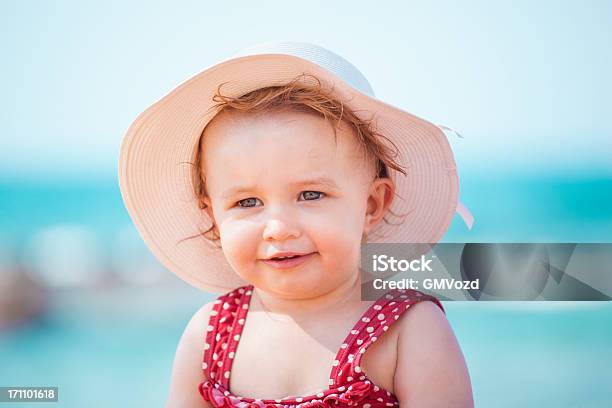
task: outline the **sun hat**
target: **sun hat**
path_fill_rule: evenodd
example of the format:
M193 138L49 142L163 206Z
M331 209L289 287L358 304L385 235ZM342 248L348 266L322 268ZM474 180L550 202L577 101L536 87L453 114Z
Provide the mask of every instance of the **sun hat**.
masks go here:
M118 165L118 174L121 193L125 206L141 237L156 257L166 268L193 286L210 292L224 292L246 284L234 271L219 248L202 236L186 239L208 229L212 224L206 213L198 207L193 187L192 174L198 139L206 125L215 115L213 97L219 85L224 84L224 96L237 97L263 87L283 85L304 73L312 75L333 89L334 94L359 116L364 115L373 120L377 131L391 140L399 150L396 161L407 169L407 176L388 168L389 176L396 185L396 196L390 208L395 214L408 214L400 225L382 223L366 237L369 243L436 243L446 231L455 213L459 214L470 229L474 218L458 200L459 180L453 153L444 131L453 129L436 125L377 99L367 79L355 66L335 53L314 44L290 42L269 42L244 49L235 55L208 68L182 84L140 114L128 129L121 146Z

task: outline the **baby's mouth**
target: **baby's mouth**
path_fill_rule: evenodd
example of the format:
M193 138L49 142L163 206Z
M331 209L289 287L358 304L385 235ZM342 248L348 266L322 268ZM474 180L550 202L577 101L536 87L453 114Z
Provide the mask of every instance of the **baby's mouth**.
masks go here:
M311 253L298 255L298 254L274 257L266 259L263 259L263 262L272 267L284 269L296 267L302 264L314 256L315 252Z
M275 257L269 259L280 261L281 260L292 259L300 256L302 255L292 255L291 256Z

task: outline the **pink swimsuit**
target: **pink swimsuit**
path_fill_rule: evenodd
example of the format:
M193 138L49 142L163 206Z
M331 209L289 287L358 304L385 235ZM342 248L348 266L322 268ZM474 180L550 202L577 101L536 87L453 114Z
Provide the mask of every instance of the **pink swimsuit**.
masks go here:
M445 312L438 299L415 290L392 290L380 298L363 313L343 342L332 365L328 389L317 394L299 397L292 396L274 400L266 399L255 399L233 395L229 390L231 367L250 304L253 286L243 286L219 297L215 302L208 325L202 366L208 380L199 383L199 391L203 398L216 407L274 408L283 407L297 408L324 407L352 407L374 408L399 406L397 398L391 393L375 385L362 370L359 364L362 356L370 345L379 337L412 305L420 301L429 300L433 301Z

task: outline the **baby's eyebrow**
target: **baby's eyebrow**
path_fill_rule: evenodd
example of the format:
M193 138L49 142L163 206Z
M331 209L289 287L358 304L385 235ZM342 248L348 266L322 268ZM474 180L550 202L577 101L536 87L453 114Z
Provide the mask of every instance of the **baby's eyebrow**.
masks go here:
M290 187L293 188L310 185L321 185L326 186L333 189L340 189L336 182L332 179L325 177L316 177L318 178L305 179L297 181L290 183ZM244 186L242 187L234 187L227 190L221 195L224 200L240 193L257 191L259 188L259 186Z
M293 187L297 187L307 185L323 185L327 186L331 188L339 188L335 181L332 179L325 177L316 177L318 178L300 180L290 184Z

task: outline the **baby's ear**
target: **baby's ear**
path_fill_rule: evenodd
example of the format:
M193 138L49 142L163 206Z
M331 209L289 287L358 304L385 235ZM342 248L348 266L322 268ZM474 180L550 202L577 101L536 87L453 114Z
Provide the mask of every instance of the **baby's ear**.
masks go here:
M198 207L204 211L209 218L213 219L212 203L208 197L203 195L198 197L197 196L198 206Z
M386 214L392 203L395 191L395 186L391 179L384 177L386 178L376 178L371 184L367 201L366 215L364 227L364 233L367 234L376 227Z
M215 221L211 201L207 198L202 198L201 201L203 211L205 212L211 222L211 228L212 228L211 232L214 237L218 238L220 237L218 227Z
M211 219L214 219L212 204L209 198L207 197L201 197L200 199L201 207Z

